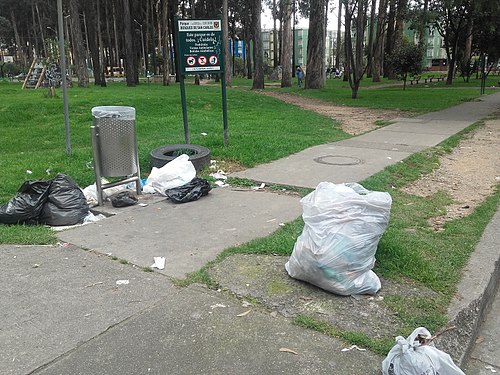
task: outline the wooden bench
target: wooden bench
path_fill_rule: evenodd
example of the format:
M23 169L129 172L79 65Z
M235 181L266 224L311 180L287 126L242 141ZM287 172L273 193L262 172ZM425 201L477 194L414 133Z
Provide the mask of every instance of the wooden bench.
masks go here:
M440 76L436 78L438 82L441 80L445 81L443 80L445 80L447 76L446 74L444 74L440 75Z
M421 76L419 75L415 76L413 76L411 80L410 78L410 84L413 85L414 81L417 85L418 84L420 79L421 79Z

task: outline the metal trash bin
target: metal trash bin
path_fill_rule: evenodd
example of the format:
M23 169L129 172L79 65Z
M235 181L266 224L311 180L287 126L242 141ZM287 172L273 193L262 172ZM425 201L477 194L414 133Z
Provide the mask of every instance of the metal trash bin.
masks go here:
M132 182L136 182L136 190L139 195L141 191L140 174L137 143L135 117L135 108L122 106L101 106L92 108L93 125L91 127L91 133L94 162L94 169L96 177L96 187L99 205L103 205L103 191L104 189ZM102 177L108 177L121 178L120 180L102 184Z

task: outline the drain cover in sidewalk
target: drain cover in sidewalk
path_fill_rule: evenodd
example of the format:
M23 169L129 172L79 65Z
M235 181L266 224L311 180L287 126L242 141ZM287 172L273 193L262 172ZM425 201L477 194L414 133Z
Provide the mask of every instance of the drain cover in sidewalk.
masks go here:
M355 165L363 163L363 161L362 160L355 157L346 156L338 155L325 155L327 156L322 156L315 158L314 157L314 161L321 164L332 165Z

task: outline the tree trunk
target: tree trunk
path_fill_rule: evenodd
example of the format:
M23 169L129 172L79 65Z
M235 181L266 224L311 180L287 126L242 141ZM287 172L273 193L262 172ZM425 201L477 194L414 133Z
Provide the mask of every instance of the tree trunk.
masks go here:
M162 23L160 29L162 33L162 37L159 39L163 41L164 58L163 59L163 86L170 86L170 72L169 55L168 51L170 51L170 46L168 34L169 33L168 20L169 22L168 5L168 0L163 0L162 17Z
M398 0L396 15L395 29L394 38L394 49L398 50L402 44L403 39L404 25L405 20L407 16L407 0Z
M325 19L325 0L310 0L310 10L309 27L307 53L307 67L305 81L305 89L316 89L324 87L323 60L325 45L322 43L324 39Z
M226 85L230 87L232 86L232 66L231 57L234 53L234 45L230 54L228 53L227 48L224 51L224 65L225 73L224 71L226 81ZM223 35L222 40L227 42L228 38L228 29L229 25L228 20L228 0L223 0L222 22L223 30ZM233 44L234 42L234 35L233 37Z
M366 23L366 11L368 0L359 0L353 4L349 5L349 0L344 0L345 10L346 45L345 49L346 53L346 63L349 67L349 73L348 77L352 92L351 97L356 100L360 84L364 71L364 64L363 60L364 54L364 30ZM355 19L357 33L356 32L355 48L353 48L352 38L350 33L352 22ZM357 7L357 16L355 13Z
M13 29L16 42L16 60L21 62L19 63L21 63L23 67L27 66L26 58L24 52L21 47L23 44L21 43L21 39L19 34L16 20L13 9L12 11L11 9L11 21Z
M115 51L115 65L120 68L123 68L121 61L120 55L119 44L119 36L117 24L116 9L116 2L113 2L112 5L113 26L114 35Z
M419 30L418 28L419 36L419 45L424 46L425 40L425 29L427 25L427 21L428 5L429 0L424 0L424 4L423 11L419 25Z
M92 65L94 80L95 85L101 85L102 76L101 73L102 72L100 58L100 53L98 41L98 36L97 27L96 23L98 23L97 13L96 9L97 9L95 2L91 1L84 3L86 17L93 21L87 23L87 31L89 54L92 61Z
M70 8L70 22L73 45L73 55L75 64L76 74L78 81L78 87L89 87L89 79L86 64L85 52L82 31L78 6L78 0L70 0L69 6Z
M387 0L380 0L378 12L376 32L376 36L374 42L374 49L372 75L372 82L380 82L381 78L383 62L384 44L384 37L386 26L385 22L387 9Z
M338 5L338 17L337 32L336 51L335 68L339 70L340 72L340 66L341 46L341 37L342 17L342 4L343 4L342 0L339 0Z
M282 61L282 74L281 87L292 87L292 58L291 54L292 48L291 9L291 0L282 0L283 26L283 31L282 35L283 39L282 44L283 48Z
M132 25L129 0L123 0L123 16L124 26L125 48L125 66L126 78L127 86L132 87L137 86L136 75L137 70L136 57L136 52L134 48L133 35Z
M252 4L253 6L252 13L252 25L253 47L254 74L253 81L252 89L264 89L263 57L263 51L261 37L260 33L261 29L261 0L253 0Z
M273 0L272 10L273 16L273 66L275 69L278 65L278 38L276 24L277 13L276 4L276 0Z
M368 63L367 68L367 78L371 78L373 75L373 66L374 44L374 38L375 22L376 6L377 0L372 0L371 5L371 9L369 26L368 49L367 47L368 52L367 59Z
M389 0L389 10L387 24L387 29L385 50L385 54L389 55L394 50L395 44L395 28L396 6L396 0ZM391 79L395 78L394 74L390 68L384 63L384 76Z
M99 79L101 86L105 87L106 85L105 71L106 71L105 61L104 54L104 49L102 35L102 24L101 19L100 0L97 0L97 37L98 41L99 61L99 69L100 67L99 75Z

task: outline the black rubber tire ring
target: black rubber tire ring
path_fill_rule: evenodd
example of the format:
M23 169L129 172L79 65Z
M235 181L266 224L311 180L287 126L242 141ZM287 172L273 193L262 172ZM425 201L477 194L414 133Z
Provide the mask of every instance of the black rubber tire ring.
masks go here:
M205 165L209 164L211 159L210 150L207 148L202 146L189 144L171 144L173 145L162 146L151 151L150 156L150 162L152 167L160 168L177 157L174 153L178 150L188 150L194 154L189 155L189 159L193 164L198 173Z

